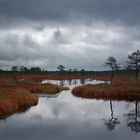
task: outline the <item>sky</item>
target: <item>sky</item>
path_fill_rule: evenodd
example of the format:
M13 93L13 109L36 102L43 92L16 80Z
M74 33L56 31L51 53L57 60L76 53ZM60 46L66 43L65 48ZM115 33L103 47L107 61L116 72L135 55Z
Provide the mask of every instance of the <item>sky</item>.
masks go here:
M29 67L38 66L44 69L51 70L56 70L57 66L61 64L65 66L67 70L72 68L91 70L102 70L107 69L103 66L106 60L109 56L114 56L123 68L126 64L128 55L140 48L140 0L0 0L0 69L9 69L13 66L21 66L23 65Z

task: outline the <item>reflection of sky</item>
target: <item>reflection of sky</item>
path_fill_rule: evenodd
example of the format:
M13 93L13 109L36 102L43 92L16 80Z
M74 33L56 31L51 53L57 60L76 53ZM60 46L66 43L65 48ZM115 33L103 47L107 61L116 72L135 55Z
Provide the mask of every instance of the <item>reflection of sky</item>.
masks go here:
M98 80L97 82L97 80L87 79L79 79L81 80L77 79L72 79L74 80L43 80L42 83L51 83L59 85L67 86L71 89L75 87L76 86L78 86L86 84L92 84L107 83L111 83L108 81L102 81Z
M0 121L0 139L39 139L51 139L55 140L60 139L74 139L78 140L83 139L110 139L121 140L128 139L126 140L133 139L138 140L140 135L135 133L131 131L131 129L127 127L127 119L125 114L129 113L131 110L135 109L134 103L120 102L112 102L113 106L113 110L114 116L118 118L120 122L120 124L116 126L114 130L110 131L106 128L104 121L111 118L111 113L109 101L86 99L79 98L75 97L68 91L64 91L56 98L39 97L39 102L37 106L33 107L26 112L21 114L16 114L4 120Z

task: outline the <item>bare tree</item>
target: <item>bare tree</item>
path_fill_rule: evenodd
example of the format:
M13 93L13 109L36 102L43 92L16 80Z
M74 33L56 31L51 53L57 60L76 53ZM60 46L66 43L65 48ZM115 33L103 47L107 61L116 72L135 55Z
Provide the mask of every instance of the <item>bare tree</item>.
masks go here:
M65 69L66 68L62 65L59 65L57 68L58 71L63 72Z
M11 71L17 72L19 69L19 67L17 66L13 66L11 69Z
M138 81L138 77L140 66L140 52L138 49L135 53L134 51L131 55L128 55L128 66L132 68L134 71L135 69L136 74L135 75L136 81Z
M109 67L111 70L111 85L113 80L114 74L115 71L120 69L119 62L118 64L116 58L112 57L114 56L110 56L105 63L105 65Z

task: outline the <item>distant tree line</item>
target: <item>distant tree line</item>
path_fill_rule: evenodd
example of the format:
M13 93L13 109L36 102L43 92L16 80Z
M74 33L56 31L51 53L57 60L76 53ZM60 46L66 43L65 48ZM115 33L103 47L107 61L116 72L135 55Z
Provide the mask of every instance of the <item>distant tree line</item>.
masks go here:
M72 73L76 74L79 73L83 75L86 74L87 71L83 69L79 70L77 68L71 69L66 70L66 69L63 65L59 65L57 68L57 72L59 72L63 74L64 73ZM89 71L88 70L88 72L89 72Z
M43 70L39 67L33 67L29 68L25 66L13 66L11 69L11 71L16 72L38 72L45 71Z
M79 70L76 68L72 69L68 69L68 71L63 65L59 65L57 68L57 71L49 71L42 69L39 67L33 67L29 68L25 66L15 66L11 67L11 70L9 71L14 72L18 72L33 73L40 73L38 72L43 73L44 71L44 73L48 72L46 73L57 73L55 72L62 74L82 74L83 75L89 73L90 74L94 71L87 71L83 69ZM2 69L1 71L3 71Z
M95 75L100 74L100 75L104 74L108 75L111 71L111 84L113 80L113 78L115 73L120 74L135 74L135 78L137 82L138 80L138 79L140 72L139 73L140 67L140 50L138 50L132 53L133 54L128 55L128 59L127 64L125 68L121 68L120 65L115 57L113 56L108 57L105 63L105 67L106 65L109 69L109 71L88 71L84 69L78 70L77 68L71 69L66 69L62 64L58 65L57 70L58 71L49 71L42 69L39 67L33 67L29 68L25 66L13 66L11 69L11 71L8 71L0 70L0 72L14 72L31 73L49 73L54 74L52 73L63 74L80 74L85 75L89 74L89 75L93 74Z

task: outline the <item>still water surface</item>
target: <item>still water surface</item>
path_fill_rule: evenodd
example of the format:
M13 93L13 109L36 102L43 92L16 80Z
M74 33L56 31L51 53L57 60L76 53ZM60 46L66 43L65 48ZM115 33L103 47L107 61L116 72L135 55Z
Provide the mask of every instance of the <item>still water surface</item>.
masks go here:
M69 139L70 140L79 140L83 139L86 140L90 139L99 140L132 140L130 139L139 140L140 138L140 108L138 102L128 102L120 101L122 102L112 101L97 100L91 99L86 99L75 97L71 94L71 89L78 85L90 83L97 84L103 81L98 81L92 80L86 79L88 80L52 81L54 80L48 81L43 81L43 83L47 82L64 85L70 87L70 91L64 91L59 94L51 96L49 95L43 97L41 93L39 97L39 102L37 106L31 108L24 113L19 114L15 114L11 116L4 120L0 120L0 140L15 139L21 140L24 139L40 139L47 140L45 139L54 140L59 140L57 139L65 140Z

